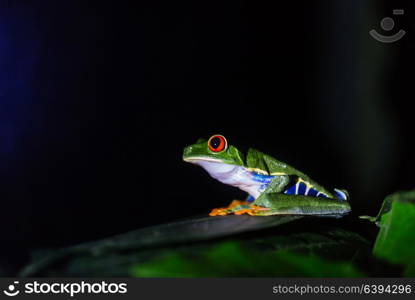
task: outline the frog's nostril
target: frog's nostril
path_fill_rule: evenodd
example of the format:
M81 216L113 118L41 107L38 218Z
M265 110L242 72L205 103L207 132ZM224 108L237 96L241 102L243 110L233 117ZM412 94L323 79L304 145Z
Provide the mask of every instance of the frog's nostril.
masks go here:
M191 146L190 146L188 147L187 147L184 149L183 156L187 156L191 151Z

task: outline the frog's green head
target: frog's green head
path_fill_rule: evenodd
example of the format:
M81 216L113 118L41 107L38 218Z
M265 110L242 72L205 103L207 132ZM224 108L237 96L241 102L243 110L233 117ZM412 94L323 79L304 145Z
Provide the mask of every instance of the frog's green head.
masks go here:
M244 164L243 155L238 149L231 145L228 145L227 141L224 136L216 134L210 137L207 141L204 139L199 139L195 144L188 146L184 149L183 157L184 161L199 164L197 163L204 162L212 162L243 166Z

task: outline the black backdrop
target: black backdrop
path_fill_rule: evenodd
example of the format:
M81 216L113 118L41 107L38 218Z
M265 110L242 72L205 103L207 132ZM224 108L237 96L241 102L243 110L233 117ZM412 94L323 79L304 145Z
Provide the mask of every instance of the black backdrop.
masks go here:
M414 22L408 9L403 16L395 16L396 28L404 28L409 33L396 44L382 44L371 39L367 32L373 28L379 29L379 21L394 8L407 8L405 2L384 3L377 1L322 1L264 4L245 1L233 1L213 3L168 1L141 6L133 1L2 1L0 41L1 69L0 147L1 242L2 264L12 269L25 263L31 250L66 246L184 217L208 212L210 208L226 204L243 193L212 180L203 170L180 161L183 147L211 134L223 133L230 143L244 150L254 147L293 165L328 187L348 188L352 198L353 214L347 218L359 229L362 224L354 219L361 214L375 214L385 194L414 187L413 95L411 85Z

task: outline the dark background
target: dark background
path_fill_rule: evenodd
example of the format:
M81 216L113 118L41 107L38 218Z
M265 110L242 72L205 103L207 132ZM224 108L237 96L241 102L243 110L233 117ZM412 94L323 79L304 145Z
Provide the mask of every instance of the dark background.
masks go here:
M385 195L397 190L414 189L415 147L413 128L413 54L415 49L413 13L404 1L313 1L266 4L249 1L193 2L169 1L138 6L137 1L1 1L0 13L0 131L1 263L6 270L16 269L28 261L31 250L67 246L185 217L206 213L213 207L225 205L235 197L243 198L243 193L213 180L201 169L181 161L183 147L211 134L223 133L230 143L243 150L253 147L295 166L325 186L347 188L351 194L352 214L343 220L364 235L366 223L357 220L358 215L376 213ZM372 39L367 32L374 28L385 35L378 23L385 16L393 17L396 23L393 33L402 28L408 32L403 39L393 44L383 44ZM393 8L405 8L404 16L392 16Z

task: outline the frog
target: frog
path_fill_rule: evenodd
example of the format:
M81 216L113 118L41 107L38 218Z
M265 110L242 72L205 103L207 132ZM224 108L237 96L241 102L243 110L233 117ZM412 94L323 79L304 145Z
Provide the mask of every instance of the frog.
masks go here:
M241 215L260 216L290 215L332 217L338 218L348 214L351 210L349 193L344 189L335 188L331 190L324 187L299 170L256 149L250 148L244 154L234 146L229 144L224 135L214 134L209 139L199 138L195 144L184 147L182 160L202 167L213 178L224 184L239 188L248 194L246 200L233 200L227 207L213 208L209 214L211 216Z

